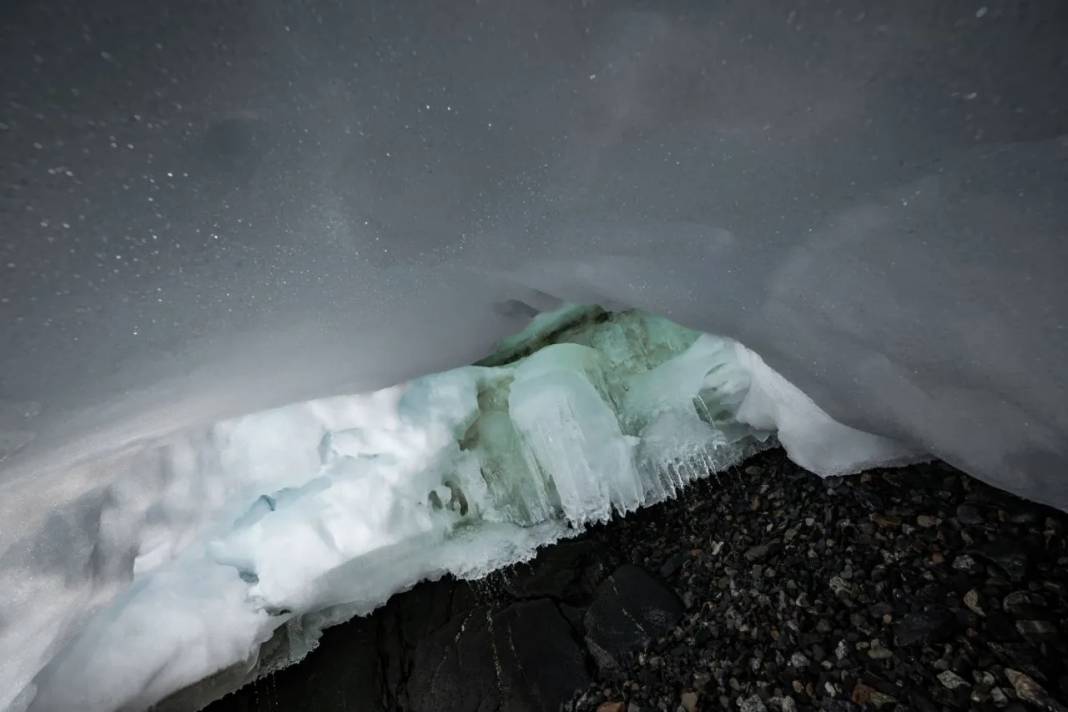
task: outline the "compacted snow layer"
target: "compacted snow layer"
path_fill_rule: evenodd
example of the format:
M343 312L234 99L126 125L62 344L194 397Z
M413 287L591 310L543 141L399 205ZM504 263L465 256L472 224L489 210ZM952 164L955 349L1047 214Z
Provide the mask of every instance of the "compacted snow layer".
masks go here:
M209 428L135 446L105 462L115 482L55 511L21 539L23 558L0 570L5 589L16 593L1 639L5 706L30 710L143 708L222 669L238 680L299 659L311 649L323 627L372 610L394 593L447 572L469 578L531 556L536 548L596 522L671 497L692 480L730 466L779 439L798 462L824 474L841 474L871 465L917 458L917 454L891 441L840 425L745 347L731 340L698 333L636 311L609 315L596 308L566 307L541 317L482 364L439 373L369 394L313 400L217 423Z

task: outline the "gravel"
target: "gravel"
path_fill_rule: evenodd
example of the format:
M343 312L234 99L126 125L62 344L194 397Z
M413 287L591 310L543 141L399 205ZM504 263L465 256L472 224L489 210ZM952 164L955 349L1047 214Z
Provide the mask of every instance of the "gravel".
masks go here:
M602 528L593 535L614 544L630 563L657 571L659 562L684 555L684 563L672 566L667 582L686 604L686 613L670 634L611 669L598 670L591 685L568 702L568 710L594 710L605 700L625 702L628 710L675 710L683 692L696 691L698 709L760 710L1064 710L1068 694L1068 598L1067 516L989 487L939 462L821 481L774 452L753 459L740 471L696 485L680 499ZM655 667L647 663L654 656L664 661Z

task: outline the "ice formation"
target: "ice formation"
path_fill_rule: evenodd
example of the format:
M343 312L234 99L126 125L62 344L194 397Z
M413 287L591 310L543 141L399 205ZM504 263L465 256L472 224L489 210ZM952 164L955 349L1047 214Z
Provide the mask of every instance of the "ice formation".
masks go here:
M632 402L656 377L685 383L709 337L672 349L679 371L634 372L623 397L614 370L591 373L586 352L535 352L530 338L572 323L561 302L640 310L735 340L729 369L747 379L727 439L773 426L794 459L829 473L926 451L998 487L1068 509L1068 64L1064 60L1066 14L1061 3L207 2L184 14L165 3L140 3L118 22L109 3L7 3L0 238L0 707L59 704L94 672L108 667L114 679L87 679L96 706L151 699L221 666L245 659L273 629L298 653L306 614L279 606L356 600L369 552L315 583L296 581L371 542L357 528L334 534L343 490L375 502L391 481L379 469L397 438L412 438L394 464L439 481L377 524L448 529L432 571L413 564L379 591L474 560L459 556L461 537L496 528L525 539L483 561L515 557L637 492L627 470L612 470L601 493L542 469L515 448L455 447L448 429L462 424L475 391L478 428L492 442L557 438L534 415L579 408L606 443L597 453L567 439L575 474L629 462L650 487L688 474L666 454L707 438L708 412L694 419L681 397L652 420ZM276 578L280 560L255 547L255 534L323 504L321 532L336 537L297 562L309 570ZM541 312L501 359L450 374L434 402L445 421L411 419L420 383L353 398L308 400L339 393L365 393L472 363ZM532 475L482 492L460 488L461 463L498 465ZM355 447L379 450L381 462L356 460L381 486L361 495L346 472ZM456 458L451 489L430 465L420 470L414 453ZM159 630L137 611L172 601L178 626ZM557 506L544 531L505 522ZM493 373L532 379L492 388Z
M123 456L109 465L129 470L101 496L100 530L88 534L92 542L58 541L55 526L37 531L35 545L89 545L88 577L67 583L94 612L85 619L70 600L47 596L48 577L28 578L13 612L35 622L32 631L8 625L1 638L7 706L31 710L143 708L214 674L171 705L182 707L305 655L323 627L371 610L397 591L446 573L468 578L531 556L535 549L597 521L673 496L691 480L725 469L780 438L800 462L831 475L918 455L892 442L841 426L740 344L635 311L608 314L596 308L567 307L540 317L486 361L365 395L314 400L218 423L205 431L181 434Z

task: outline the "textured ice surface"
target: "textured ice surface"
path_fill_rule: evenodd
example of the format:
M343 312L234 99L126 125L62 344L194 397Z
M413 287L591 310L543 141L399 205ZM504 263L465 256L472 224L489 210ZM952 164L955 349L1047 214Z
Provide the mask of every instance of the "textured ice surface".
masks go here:
M1068 508L1068 413L1067 242L1068 66L1063 60L1068 14L1059 0L1027 3L831 2L792 7L688 1L567 4L530 0L467 4L264 0L252 6L216 3L176 22L167 6L144 2L119 25L104 4L45 2L12 6L5 53L4 184L13 186L0 247L0 400L41 403L40 416L15 426L2 479L41 476L41 459L115 445L119 421L172 430L323 395L369 391L475 361L538 312L564 301L636 308L745 343L840 422L910 443L1002 488ZM76 52L44 58L41 47L81 47L88 36L92 63ZM7 486L2 499L20 512L25 502ZM58 95L78 98L58 109Z
M596 308L565 307L541 319L479 366L458 368L367 395L310 401L218 423L207 429L144 445L105 464L122 471L113 485L70 508L57 508L38 530L25 533L22 559L4 561L3 584L22 587L8 612L17 616L0 634L5 698L0 703L33 710L141 708L221 670L233 683L298 659L313 646L322 627L371 610L397 591L446 572L469 578L532 555L536 548L585 526L674 495L692 479L720 471L773 442L777 430L795 459L831 474L916 456L898 445L839 425L742 345L634 311L609 315ZM55 547L52 571L36 570L47 547ZM100 522L97 530L70 529L78 518ZM65 595L52 593L56 577L66 577ZM258 652L274 636L269 654Z

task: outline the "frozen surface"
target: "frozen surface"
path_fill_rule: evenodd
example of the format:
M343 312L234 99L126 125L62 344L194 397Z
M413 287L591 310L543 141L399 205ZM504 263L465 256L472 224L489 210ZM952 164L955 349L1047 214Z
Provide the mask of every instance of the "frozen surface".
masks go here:
M314 645L322 627L370 611L398 591L447 572L468 578L531 556L536 548L596 522L675 495L688 481L721 471L774 442L776 430L794 458L829 475L918 456L893 442L839 425L742 345L636 312L614 314L566 306L542 319L488 360L501 365L463 367L366 395L313 400L239 418L135 448L106 464L120 473L109 487L54 510L39 529L26 531L0 571L0 581L21 593L6 610L13 617L0 638L5 698L0 704L30 710L143 708L218 672L237 682L300 658ZM55 547L55 571L34 570L46 548ZM69 528L78 519L99 522L97 530ZM213 686L181 698L209 700ZM65 578L62 595L55 595L56 576Z

